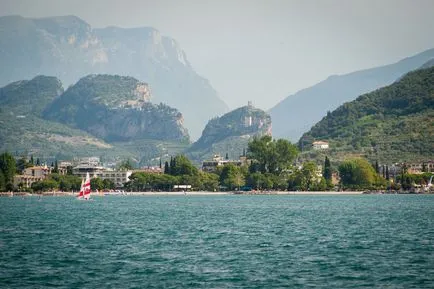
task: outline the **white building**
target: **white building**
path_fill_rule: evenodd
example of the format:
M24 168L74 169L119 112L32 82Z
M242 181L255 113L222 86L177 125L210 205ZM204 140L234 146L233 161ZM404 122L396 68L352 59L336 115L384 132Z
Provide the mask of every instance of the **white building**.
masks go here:
M81 178L85 178L88 172L91 178L100 178L103 180L107 179L113 182L116 187L123 187L125 183L129 181L129 177L131 176L132 172L131 170L115 170L106 168L101 166L97 166L84 164L81 164L75 167L74 167L72 171L73 175L79 176Z
M314 141L312 144L314 150L319 150L328 149L329 147L329 143L325 141Z

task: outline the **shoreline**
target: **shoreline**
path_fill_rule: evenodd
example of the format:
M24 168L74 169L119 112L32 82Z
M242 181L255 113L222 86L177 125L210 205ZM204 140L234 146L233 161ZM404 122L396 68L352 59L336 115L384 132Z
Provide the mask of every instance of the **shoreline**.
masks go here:
M93 192L91 197L118 196L214 196L237 195L361 195L365 193L362 191L344 191L340 192L332 191L260 191L240 192L236 191L220 192L195 191L181 192L174 192L168 191L166 192L125 192L124 194L116 193L110 193L106 194L99 192ZM69 192L56 191L52 192L35 193L23 192L0 192L0 197L9 197L18 196L22 197L27 196L31 197L32 196L57 196L74 197L78 194L75 192Z
M369 191L255 191L241 192L237 191L217 192L197 191L177 192L172 191L160 192L136 192L114 193L92 192L92 197L117 196L123 197L124 196L214 196L237 195L251 196L254 195L291 195L300 196L304 195L315 196L328 196L363 195L388 195L397 194L402 195L406 194L427 195L434 194L429 192L397 192L377 191L373 192ZM78 192L69 192L55 191L53 192L32 193L26 192L0 192L0 197L30 197L34 196L39 197L76 197Z

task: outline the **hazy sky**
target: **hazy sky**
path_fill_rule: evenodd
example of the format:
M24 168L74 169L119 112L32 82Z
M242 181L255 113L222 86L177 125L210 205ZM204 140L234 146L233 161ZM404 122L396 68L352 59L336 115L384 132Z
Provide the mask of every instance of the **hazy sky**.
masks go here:
M290 94L316 83L333 74L342 74L365 68L391 63L403 58L434 47L433 29L434 25L434 0L300 0L294 1L264 0L260 1L222 0L209 1L203 0L148 0L76 0L72 1L54 0L0 0L0 15L17 14L28 17L38 17L60 15L76 15L95 27L116 26L126 27L149 26L156 28L163 34L175 38L185 51L189 60L196 71L209 80L224 101L232 108L246 104L249 99L259 108L268 109Z

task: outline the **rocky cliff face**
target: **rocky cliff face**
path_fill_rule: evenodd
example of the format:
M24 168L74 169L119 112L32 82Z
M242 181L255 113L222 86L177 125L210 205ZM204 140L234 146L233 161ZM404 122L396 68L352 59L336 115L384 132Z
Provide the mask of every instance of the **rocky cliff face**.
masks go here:
M85 75L92 74L107 74L128 75L149 83L153 89L154 103L162 102L177 108L184 114L187 127L191 130L193 136L197 137L210 116L219 115L227 110L227 106L218 96L207 80L198 75L190 65L185 54L175 40L161 35L156 29L146 27L126 29L115 27L111 27L100 29L94 29L86 22L75 16L54 17L37 19L31 19L18 16L0 17L0 62L5 69L0 70L0 86L21 79L30 79L39 74L52 75L58 77L67 86L76 82Z
M126 141L142 139L189 141L188 131L183 126L183 117L180 112L164 104L154 105L149 102L151 97L148 85L130 77L126 77L106 75L90 75L83 78L76 84L68 89L48 106L44 112L44 118L54 120L88 132L109 142L116 141Z
M247 148L247 144L252 137L264 135L271 135L271 118L266 112L249 105L234 110L220 117L215 118L209 121L202 133L202 135L197 142L194 143L189 150L193 158L205 159L213 154L219 154L223 155L227 153L231 156L235 158L241 154L243 149Z

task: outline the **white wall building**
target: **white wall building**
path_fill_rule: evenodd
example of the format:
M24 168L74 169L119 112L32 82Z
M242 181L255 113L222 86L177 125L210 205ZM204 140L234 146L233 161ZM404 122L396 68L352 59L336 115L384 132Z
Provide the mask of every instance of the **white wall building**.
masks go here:
M328 149L329 147L329 143L325 141L314 141L312 144L314 150L319 150Z

